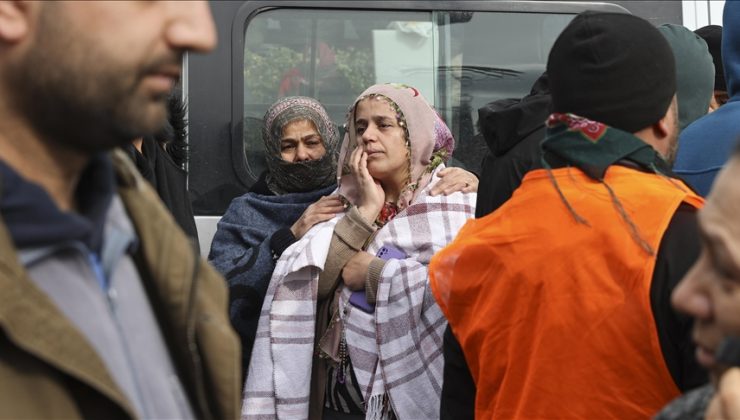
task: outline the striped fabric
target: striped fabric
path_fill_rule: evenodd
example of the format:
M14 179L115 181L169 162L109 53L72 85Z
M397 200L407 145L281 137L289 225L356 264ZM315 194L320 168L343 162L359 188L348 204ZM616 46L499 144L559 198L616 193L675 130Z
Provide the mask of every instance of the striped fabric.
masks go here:
M364 407L364 400L359 389L352 367L347 368L351 371L345 377L345 384L339 383L336 378L338 368L329 363L327 367L328 374L325 398L325 407L330 408L341 413L360 414L365 412Z
M368 419L390 417L390 407L398 419L439 419L439 401L442 383L442 338L446 321L428 289L427 266L433 254L449 243L468 218L473 217L476 198L474 193L432 197L427 193L439 179L433 176L433 181L418 195L416 200L380 230L367 251L374 254L384 244L403 250L409 258L402 260L389 260L385 265L378 288L376 310L373 315L355 309L348 303L350 290L342 290L339 304L342 308L351 363L366 405ZM245 396L242 412L242 419L293 418L307 418L310 387L310 375L314 346L314 329L318 275L325 262L337 217L313 228L299 241L286 250L277 264L263 307L245 388Z

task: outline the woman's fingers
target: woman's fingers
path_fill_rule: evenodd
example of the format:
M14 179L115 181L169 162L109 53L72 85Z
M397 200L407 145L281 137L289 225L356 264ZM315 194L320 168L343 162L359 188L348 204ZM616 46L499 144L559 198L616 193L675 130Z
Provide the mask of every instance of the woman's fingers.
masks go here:
M439 171L437 175L441 178L445 177L447 175L451 172L453 173L455 172L455 168L451 167L447 167Z
M359 146L352 152L350 159L350 170L356 178L359 195L355 204L358 210L364 219L370 223L375 220L382 206L385 194L381 187L374 180L368 170L367 165L368 156L363 147Z
M351 171L358 179L361 184L364 182L372 179L367 169L367 154L362 147L357 147L352 153L350 157L350 167Z
M367 162L368 156L366 152L360 151L358 158L357 167L358 169L355 175L356 175L361 192L364 197L363 202L365 198L370 198L375 192L375 181L369 173L367 166Z
M477 192L479 184L479 179L475 176L471 176L469 180L466 182L466 186L465 187L464 192Z
M344 207L344 202L340 199L338 195L331 195L333 196L328 196L321 200L322 205L329 206L335 206Z
M334 214L315 213L307 217L305 221L307 226L306 231L315 225L319 223L327 221L334 217Z
M345 210L344 203L336 196L325 196L313 204L307 209L307 213L334 214L343 212Z
M356 147L358 148L355 148L350 156L350 168L353 174L357 175L359 172L359 162L361 158L361 154L363 153L363 149L360 147Z
M463 181L457 181L453 182L448 180L438 182L432 189L430 193L432 196L439 195L449 195L455 192L459 191L468 192L469 184L467 184Z
M341 204L326 204L315 208L314 212L318 214L330 214L332 215L341 213L345 211L345 207Z
M367 163L368 155L364 150L360 155L359 167L360 173L363 178L370 179L372 178L369 173L368 169L367 168Z
M296 238L299 239L311 228L318 223L330 220L336 215L346 210L343 203L337 195L325 196L321 198L307 208L295 224L291 226L291 230Z
M437 174L440 180L432 189L429 193L433 196L441 194L448 195L460 191L467 193L472 192L477 192L479 179L472 173L460 168L445 168Z

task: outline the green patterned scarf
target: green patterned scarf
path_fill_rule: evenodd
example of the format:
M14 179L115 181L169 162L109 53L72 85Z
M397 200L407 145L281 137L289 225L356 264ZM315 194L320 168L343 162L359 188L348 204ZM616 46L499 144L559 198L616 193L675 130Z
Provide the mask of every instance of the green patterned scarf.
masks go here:
M666 168L666 163L652 147L630 133L593 121L571 114L564 114L554 113L547 120L547 135L541 146L543 153L542 162L544 166L548 167L548 160L561 161L567 165L579 168L591 178L595 180L602 181L609 166L623 160L627 160L649 171L662 173ZM552 155L556 159L549 159Z
M546 139L541 143L542 154L541 161L560 197L577 222L590 226L589 222L579 215L570 204L559 187L552 173L552 165L565 166L573 166L581 170L589 177L602 183L608 191L617 210L630 228L633 237L642 248L652 256L656 253L641 236L638 229L626 212L612 189L604 180L608 167L621 162L634 164L641 169L663 176L679 188L684 189L666 175L669 170L667 164L652 147L630 133L572 114L555 113L548 118Z

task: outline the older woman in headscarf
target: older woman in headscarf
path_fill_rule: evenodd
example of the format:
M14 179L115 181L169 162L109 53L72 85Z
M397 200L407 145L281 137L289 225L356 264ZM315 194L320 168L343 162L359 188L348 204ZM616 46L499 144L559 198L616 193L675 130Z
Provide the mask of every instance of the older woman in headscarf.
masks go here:
M302 237L313 224L329 219L344 210L342 202L335 196L329 196L336 188L336 160L339 136L336 128L319 102L308 97L290 97L279 100L265 114L262 135L266 152L267 171L263 173L247 194L234 199L218 224L208 259L218 271L224 275L229 285L230 301L230 319L242 342L243 368L246 372L262 304L276 260L288 246Z
M443 363L441 344L446 321L428 289L427 267L432 255L451 241L467 219L473 216L476 194L464 191L444 196L431 195L455 144L449 129L416 89L400 85L376 85L366 90L351 107L340 157L339 193L349 206L348 212L316 226L284 254L277 263L260 318L257 337L247 377L242 418L273 416L297 418L375 418L424 419L438 418Z
M306 97L287 97L279 100L269 108L264 117L262 134L266 155L267 169L247 194L233 200L219 224L212 243L209 260L227 279L230 295L230 318L242 341L243 369L247 369L261 308L276 261L285 249L302 237L313 225L330 219L345 210L345 204L335 195L331 195L336 188L336 173L339 138L336 127L319 101ZM468 172L456 169L447 175L440 191L477 188L477 180Z

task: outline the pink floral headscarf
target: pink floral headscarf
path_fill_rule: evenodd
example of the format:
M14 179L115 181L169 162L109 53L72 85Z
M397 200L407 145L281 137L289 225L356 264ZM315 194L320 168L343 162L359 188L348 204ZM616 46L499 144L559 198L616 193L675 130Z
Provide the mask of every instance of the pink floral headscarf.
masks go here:
M448 127L417 89L405 85L395 84L380 84L369 87L359 96L349 110L347 120L347 129L342 143L339 160L341 170L337 172L339 192L351 202L355 202L357 198L357 181L349 170L349 159L352 152L363 141L356 136L355 123L355 115L357 104L366 97L373 96L384 97L395 111L399 124L406 129L407 145L410 149L410 183L405 186L396 204L400 211L408 206L431 180L431 173L439 164L447 161L454 150L454 139Z

